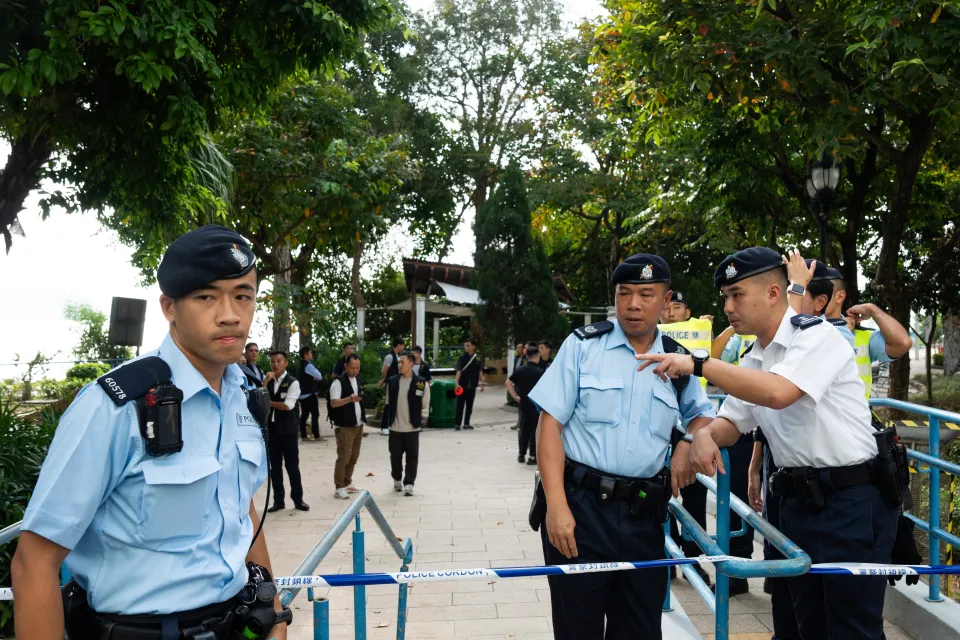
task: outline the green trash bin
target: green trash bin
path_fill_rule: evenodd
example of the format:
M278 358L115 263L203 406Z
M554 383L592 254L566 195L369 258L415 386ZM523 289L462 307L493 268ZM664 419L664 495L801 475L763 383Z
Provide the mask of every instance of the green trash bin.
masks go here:
M456 411L455 380L451 379L435 379L431 382L430 393L430 411L428 421L428 426L434 428L451 428L455 426L456 418Z

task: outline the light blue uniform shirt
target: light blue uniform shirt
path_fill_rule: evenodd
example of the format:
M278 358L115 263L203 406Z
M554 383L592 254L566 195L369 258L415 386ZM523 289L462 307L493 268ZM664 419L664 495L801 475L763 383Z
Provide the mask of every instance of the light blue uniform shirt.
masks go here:
M641 363L635 359L636 352L615 320L614 329L599 337L581 340L573 333L565 340L551 366L546 371L530 395L530 399L564 425L562 432L565 454L570 459L608 473L637 478L651 478L664 467L672 432L679 420L684 430L691 420L701 416L713 418L716 413L713 405L696 379L691 378L679 400L672 382L663 381L653 373L654 364L641 372L636 371ZM659 330L650 353L664 353Z
M311 363L308 363L305 368L305 373L313 378L318 381L322 381L322 375L318 369ZM300 400L305 399L313 395L316 395L316 392L312 393L306 394L300 394L299 397Z
M163 614L189 610L228 600L239 592L249 578L245 563L253 533L249 512L253 495L266 478L266 458L260 429L250 413L242 387L245 378L236 365L227 366L219 397L167 335L159 350L145 355L158 355L171 367L172 381L183 393L182 417L183 451L161 456L147 456L136 415L136 401L118 407L95 382L84 388L61 419L21 527L71 550L65 565L81 587L87 590L90 606L100 613Z
M887 353L886 349L887 345L883 334L879 331L873 331L868 344L870 362L888 363L895 361ZM846 326L833 325L847 341L851 348L855 350L855 337L853 332ZM820 317L826 320L825 314Z

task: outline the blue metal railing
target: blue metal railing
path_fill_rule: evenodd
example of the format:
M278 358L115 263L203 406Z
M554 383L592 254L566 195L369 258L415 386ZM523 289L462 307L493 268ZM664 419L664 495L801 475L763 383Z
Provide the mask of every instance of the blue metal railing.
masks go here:
M360 511L365 508L379 527L394 552L402 562L401 572L406 572L413 556L413 544L410 538L400 542L369 492L364 489L340 516L290 576L311 576L339 539L354 522L355 528L352 534L353 552L353 573L358 574L365 573L364 534L360 522ZM308 588L308 600L313 603L314 640L329 640L329 601L325 598L315 598L313 588ZM366 601L365 586L357 584L354 588L354 623L356 640L366 640ZM398 599L397 640L404 640L407 609L407 584L400 584ZM301 589L296 587L285 588L281 600L285 607L292 602Z
M955 546L960 546L960 538L940 528L940 471L960 477L960 466L940 459L940 421L960 422L960 414L921 405L885 398L870 398L870 405L874 407L887 407L926 416L929 422L929 455L908 449L909 458L928 465L925 469L918 467L918 473L929 473L929 507L927 521L923 520L912 513L905 514L914 524L929 535L929 565L940 565L940 540ZM927 601L938 602L944 600L940 594L940 575L930 575Z

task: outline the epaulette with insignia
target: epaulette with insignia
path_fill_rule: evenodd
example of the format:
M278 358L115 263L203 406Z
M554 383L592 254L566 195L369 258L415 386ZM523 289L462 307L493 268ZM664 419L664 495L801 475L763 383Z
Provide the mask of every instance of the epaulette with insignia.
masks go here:
M589 339L598 337L610 332L614 329L614 325L612 322L604 320L575 329L573 333L581 340Z
M676 353L689 355L690 351L681 344L672 338L668 336L661 334L661 340L663 347L664 353Z
M171 371L168 364L160 358L155 356L149 356L126 364L98 378L97 383L117 406L121 406L131 401L142 397L151 389L164 382L171 382Z
M823 322L822 318L817 317L805 314L796 314L791 319L791 324L803 330L819 324Z
M833 318L826 321L835 326L840 327L846 327L846 320L842 318Z

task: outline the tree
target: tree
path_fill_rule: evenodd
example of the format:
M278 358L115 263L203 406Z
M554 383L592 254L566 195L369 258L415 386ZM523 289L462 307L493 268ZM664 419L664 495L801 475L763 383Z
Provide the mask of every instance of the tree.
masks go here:
M121 360L126 360L132 357L131 351L128 347L113 345L109 342L108 325L108 319L106 315L87 304L67 304L64 310L64 316L67 320L78 323L80 335L78 344L72 351L77 360L92 361L100 360L116 363Z
M496 185L505 158L521 156L528 146L533 130L529 109L532 99L526 82L543 62L544 48L560 34L559 5L553 0L437 0L435 12L428 16L417 15L412 22L418 34L414 62L421 72L414 89L422 108L437 114L452 136L444 157L460 179L453 199L462 205L455 219L458 224L470 206L478 214ZM449 224L440 252L440 261L445 256L457 225Z
M477 320L490 344L505 345L507 340L547 338L560 341L568 330L559 313L559 306L542 243L535 239L531 231L531 216L523 174L517 164L510 164L492 199L485 204L475 223L476 251L474 255L476 286L483 303L477 310Z
M156 248L186 229L179 216L209 220L224 214L223 203L228 200L229 170L210 145L209 136L229 109L255 108L288 75L298 69L327 69L337 60L358 53L360 33L386 25L394 16L389 0L232 0L228 2L156 0L150 2L61 0L26 2L0 0L0 134L13 146L0 178L0 229L9 252L25 198L46 179L68 187L44 194L40 202L45 216L53 205L72 211L93 209L117 223L138 217L154 230L138 239L137 246Z
M779 183L773 195L785 194L796 202L788 208L806 212L805 177L810 161L833 156L844 165L848 187L835 211L845 219L830 229L831 259L853 283L861 262L876 254L872 290L903 325L909 322L910 307L926 280L939 277L960 243L955 212L944 206L917 206L918 176L932 169L931 160L954 162L946 147L957 137L960 77L954 61L960 53L960 8L955 3L919 2L907 6L879 0L860 0L837 4L794 1L692 5L674 0L660 3L611 2L613 18L598 29L596 52L614 109L633 114L635 139L671 145L677 137L698 137L711 130L739 130L762 151L759 176L774 175ZM909 361L895 363L891 376L891 396L905 399L909 377ZM918 224L940 230L922 251L911 251L910 230ZM749 204L752 193L740 192L735 200ZM757 212L756 204L742 213ZM777 201L760 200L761 207Z

